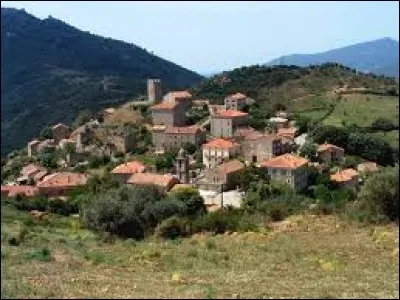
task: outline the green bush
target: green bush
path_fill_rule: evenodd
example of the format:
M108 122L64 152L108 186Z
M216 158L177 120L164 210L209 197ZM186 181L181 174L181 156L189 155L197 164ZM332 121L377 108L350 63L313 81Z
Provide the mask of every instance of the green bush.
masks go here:
M102 232L106 232L124 237L139 239L153 233L155 227L164 220L175 215L180 215L187 209L182 203L166 200L155 186L131 187L124 187L113 189L98 193L89 201L85 201L82 205L82 215L84 223L91 229Z
M168 199L172 201L177 201L184 204L186 208L184 214L191 216L202 214L206 213L206 207L204 203L204 199L200 195L197 189L191 188L184 188L169 192Z
M155 231L155 235L166 239L174 239L185 236L189 234L188 229L188 223L187 219L176 217L178 216L174 216L172 217L167 219L163 221L156 227Z
M364 186L362 187L356 202L349 210L349 215L357 218L361 221L378 223L385 220L398 222L399 218L399 169L397 165L396 167L384 169L382 173L374 174L368 178Z

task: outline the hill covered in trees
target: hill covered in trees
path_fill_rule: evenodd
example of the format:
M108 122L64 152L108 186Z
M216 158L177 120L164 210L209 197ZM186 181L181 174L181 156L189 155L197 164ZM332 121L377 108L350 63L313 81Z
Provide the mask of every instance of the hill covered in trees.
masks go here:
M232 93L241 92L256 100L259 105L266 108L270 108L278 104L282 104L286 106L290 109L293 104L301 99L310 99L316 96L326 96L333 93L338 89L342 88L344 92L354 89L362 89L359 91L383 94L398 95L398 85L394 78L361 73L342 65L334 63L326 63L326 64L304 67L280 65L278 66L263 66L257 65L239 68L215 75L208 79L203 81L191 90L195 96L202 98L208 98L215 103L222 103L225 96Z
M295 54L281 57L271 61L266 65L280 65L284 64L289 65L306 66L331 62L339 63L345 65L363 72L368 72L380 75L399 77L399 42L390 38L383 38L372 41L352 45L320 53L310 54Z
M146 92L146 79L153 77L162 79L164 90L189 87L199 82L203 77L189 70L154 55L136 45L102 37L81 31L61 21L51 17L41 20L21 10L9 8L1 8L1 151L2 155L14 149L21 148L28 140L37 135L43 127L59 122L71 123L82 109L96 110L121 103Z

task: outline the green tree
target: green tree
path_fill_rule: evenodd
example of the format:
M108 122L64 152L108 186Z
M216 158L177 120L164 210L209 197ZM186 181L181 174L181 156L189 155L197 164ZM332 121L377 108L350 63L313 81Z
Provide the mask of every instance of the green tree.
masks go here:
M53 132L51 128L50 127L46 127L40 132L39 139L41 140L52 139L53 137Z
M206 212L206 207L204 203L204 200L199 193L197 189L191 188L183 188L171 192L168 196L168 199L172 201L177 201L182 203L185 204L186 208L186 212L185 213L190 216L202 214Z
M89 110L87 109L80 111L77 117L74 122L74 126L77 127L81 126L86 123L90 121L91 119L95 117L95 115Z
M309 142L305 142L299 151L299 155L304 157L312 161L317 161L317 145L313 143Z

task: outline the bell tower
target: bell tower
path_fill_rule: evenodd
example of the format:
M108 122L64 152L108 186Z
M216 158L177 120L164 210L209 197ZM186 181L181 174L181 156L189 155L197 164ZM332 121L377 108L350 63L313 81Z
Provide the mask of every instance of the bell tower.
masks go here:
M180 149L180 150L177 157L176 158L175 165L176 169L176 173L181 183L189 183L189 167L188 169L189 163L189 159L187 154L185 150L184 149Z

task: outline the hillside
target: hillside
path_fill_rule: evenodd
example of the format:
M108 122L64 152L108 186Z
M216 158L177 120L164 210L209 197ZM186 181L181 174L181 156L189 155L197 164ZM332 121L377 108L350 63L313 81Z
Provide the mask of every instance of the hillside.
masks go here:
M284 104L290 109L299 99L303 99L304 102L316 96L327 96L331 94L340 87L346 87L346 89L359 88L364 88L375 93L380 93L384 94L393 93L398 95L398 85L393 78L360 73L353 69L337 64L328 63L326 64L307 67L289 66L261 66L257 65L239 68L213 76L197 85L192 91L194 95L200 98L209 98L216 103L223 103L224 97L231 93L242 92L255 99L262 106L269 108L276 104Z
M71 123L82 109L94 110L125 102L138 95L146 93L146 79L150 77L162 78L164 90L189 87L200 81L203 77L189 70L154 55L136 45L94 35L77 29L59 20L50 17L43 20L37 18L20 9L1 8L1 154L23 147L27 141L38 134L43 127L58 122Z
M339 63L358 70L364 72L396 77L399 77L399 42L390 38L384 38L368 42L360 43L320 53L310 54L296 54L279 57L267 63L267 65L289 65L306 66L331 62Z

